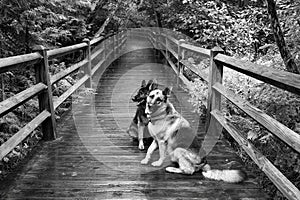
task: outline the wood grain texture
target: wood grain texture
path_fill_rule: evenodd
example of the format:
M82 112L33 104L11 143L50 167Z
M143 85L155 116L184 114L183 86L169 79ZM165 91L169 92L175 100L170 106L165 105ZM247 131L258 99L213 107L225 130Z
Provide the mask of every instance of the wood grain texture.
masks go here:
M192 71L194 73L200 78L206 82L207 84L208 82L208 75L204 73L193 65L194 64L190 64L188 61L182 60L181 63L186 67Z
M24 66L23 67L35 64L41 61L42 57L39 53L30 53L32 54L27 54L15 56L5 58L1 58L0 61L0 73L2 73L13 70L20 67L20 66Z
M39 93L44 90L48 88L47 87L46 85L42 83L39 83L35 85L13 96L1 102L0 103L0 116L2 116L6 114L15 108L19 106Z
M87 60L83 60L65 69L64 70L57 73L50 77L50 79L51 85L55 84L55 83L69 75L77 70L82 67L85 67L88 63L88 61Z
M259 151L246 139L242 137L240 133L235 129L233 125L226 121L226 119L222 116L221 112L217 110L213 110L212 112L212 116L218 120L221 125L225 128L238 143L247 153L251 158L259 167L269 178L276 186L288 199L293 200L298 200L300 196L300 192L282 173Z
M269 67L265 67L265 66L252 63L248 61L244 61L233 58L222 54L218 54L215 58L216 62L221 62L224 66L228 67L242 73L257 79L269 84L273 85L277 87L291 92L296 94L300 94L300 75L284 71L276 70Z
M181 47L187 50L192 51L201 55L207 58L210 56L210 50L208 49L206 49L199 47L189 44L184 43L184 44L181 45Z
M57 49L49 50L47 52L48 58L49 60L54 58L69 54L76 51L86 48L88 45L85 43L78 43L80 44L71 45L73 46L62 47Z
M35 129L46 119L51 116L49 112L47 111L43 111L38 115L30 122L24 127L11 137L4 143L0 146L0 161L5 156L12 150L29 135Z
M268 198L252 180L239 184L232 184L204 179L201 173L196 173L192 176L166 173L164 168L155 168L149 165L141 165L140 161L145 155L145 151L139 151L137 143L125 132L135 113L136 105L129 100L139 87L143 79L148 80L156 77L160 87L173 86L171 101L177 110L190 122L192 127L196 129L199 139L204 137L204 124L199 122L199 114L192 112L193 107L188 101L189 97L184 89L184 85L181 81L177 84L178 77L169 66L163 65L161 60L157 60L154 49L146 48L135 50L138 46L152 46L145 40L135 38L127 40L124 52L118 60L114 60L110 66L102 72L102 68L94 74L94 84L96 88L96 94L85 98L83 102L72 105L72 111L65 115L58 125L58 140L44 143L35 156L12 179L3 181L0 186L0 199L37 199L41 200L52 199L84 199L88 200L97 199L180 199L187 200L204 199L208 200L221 199L264 199ZM228 162L232 161L236 162L235 168L244 168L239 158L224 140L219 140L208 158L208 162L215 168L225 169ZM158 159L158 151L153 154L153 160Z
M40 112L42 112L45 110L49 111L51 114L51 116L45 120L42 124L43 139L46 140L56 139L56 127L55 112L53 106L53 100L52 89L50 80L49 65L48 57L46 48L40 45L36 47L36 51L38 51L43 57L43 61L39 64L35 65L35 71L36 83L42 83L46 85L48 87L44 91L38 94L39 108Z
M54 108L55 111L61 104L62 103L69 97L82 85L89 79L89 76L87 75L85 75L73 85L66 91L53 102Z
M236 95L234 93L227 89L222 85L218 83L216 83L213 87L213 88L225 97L242 110L260 124L291 147L300 153L300 135L296 133L284 125L268 115L261 110L251 105L250 103Z

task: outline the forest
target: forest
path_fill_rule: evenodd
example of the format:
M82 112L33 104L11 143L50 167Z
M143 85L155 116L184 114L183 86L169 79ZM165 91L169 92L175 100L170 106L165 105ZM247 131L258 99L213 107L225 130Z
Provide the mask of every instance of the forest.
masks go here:
M48 49L52 49L80 43L86 38L92 39L96 36L103 36L123 29L145 27L160 27L179 32L193 39L194 45L209 49L218 46L222 48L225 54L241 59L264 65L265 67L300 74L300 1L294 0L0 0L0 58L24 54L33 52L37 45L43 45ZM229 70L224 72L224 84L233 91L295 132L300 134L300 96L293 94ZM223 106L224 112L229 113L228 117L246 136L250 140L274 163L293 184L300 188L300 155L256 123L250 118L245 117L245 114L228 102L224 101ZM0 145L35 116L38 111L37 100L32 99L0 119ZM23 70L15 70L1 74L0 100L2 101L31 86L34 82L34 73L30 67ZM34 148L42 136L38 129L19 145L0 162L0 180L6 177ZM194 79L189 88L191 96L190 100L201 115L205 112L207 86L199 79ZM258 168L254 178L273 199L286 199ZM52 61L50 68L51 74L64 69L77 60L74 55L61 60ZM67 86L74 84L74 77L68 76L65 80L59 81L55 86L53 95L58 96L65 91ZM247 155L229 136L225 134L244 162L250 166L256 166ZM199 60L187 57L187 61L200 69L206 70L209 65L208 60ZM57 120L68 109L70 102L66 102L57 112Z

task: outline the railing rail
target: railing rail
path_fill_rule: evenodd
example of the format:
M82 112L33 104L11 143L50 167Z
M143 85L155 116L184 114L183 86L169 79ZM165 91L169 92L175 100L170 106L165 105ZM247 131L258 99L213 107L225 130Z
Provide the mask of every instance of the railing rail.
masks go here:
M22 69L23 66L35 66L36 84L21 92L1 102L0 103L0 117L1 117L10 112L27 101L37 96L39 100L39 107L40 113L33 119L10 138L0 146L0 160L2 159L39 126L42 125L43 139L48 140L55 139L55 110L82 85L85 84L89 87L92 87L92 77L100 68L104 68L110 64L114 59L110 59L113 53L115 58L126 41L126 35L123 30L115 35L111 34L105 37L96 38L90 41L86 39L83 43L51 50L47 50L38 45L35 53L27 54L0 59L0 74L15 69ZM50 77L49 66L49 60L63 56L76 52L84 52L84 59L57 73ZM81 67L85 73L79 80L60 96L54 100L52 97L52 85L69 75L80 69ZM96 63L92 68L92 62ZM110 45L111 48L107 49ZM113 36L114 40L111 39Z
M146 29L134 30L146 38L152 43L153 47L161 51L165 58L178 76L185 82L189 80L182 74L182 68L187 68L193 72L204 81L208 83L208 115L207 122L212 117L216 119L231 135L250 157L284 195L286 198L295 200L299 199L300 193L296 186L291 183L260 151L255 148L253 144L249 141L240 133L236 129L230 122L225 119L221 112L221 96L226 98L277 137L299 153L300 153L300 135L296 133L259 109L253 106L248 102L224 87L222 83L223 75L223 68L227 67L254 78L277 87L296 94L300 94L300 75L288 72L271 69L254 63L243 61L222 54L222 50L218 48L208 49L201 48L176 39L169 35L164 33L164 30L144 28ZM208 76L184 59L187 52L191 52L195 53L199 56L210 59L209 75ZM175 62L171 59L170 55L178 61ZM177 45L177 49L172 48L172 46Z

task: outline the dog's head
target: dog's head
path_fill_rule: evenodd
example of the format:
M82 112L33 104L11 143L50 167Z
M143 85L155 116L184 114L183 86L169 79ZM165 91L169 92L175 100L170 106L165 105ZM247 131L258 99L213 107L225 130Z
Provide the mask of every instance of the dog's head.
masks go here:
M142 103L140 102L146 101L146 99L150 91L154 90L158 88L158 85L156 80L149 80L147 84L145 80L143 80L140 88L137 93L132 99L133 102Z
M160 108L167 104L165 104L170 96L171 93L171 89L167 87L163 90L163 91L159 89L156 89L150 92L147 98L146 104L146 108L145 112L148 116L149 115L153 113Z

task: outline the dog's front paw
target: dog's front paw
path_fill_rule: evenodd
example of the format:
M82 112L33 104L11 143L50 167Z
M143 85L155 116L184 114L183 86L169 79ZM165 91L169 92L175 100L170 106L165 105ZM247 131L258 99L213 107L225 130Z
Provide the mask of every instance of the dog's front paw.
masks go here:
M161 166L163 163L163 161L161 160L159 160L154 162L153 161L152 166L157 167Z
M148 164L149 160L148 158L143 158L145 159L141 160L141 164Z
M144 150L145 149L143 141L140 141L139 144L139 148L138 146L139 150Z

